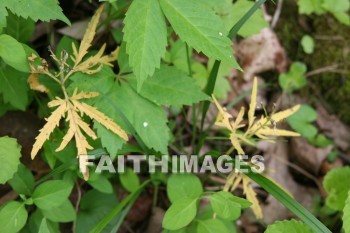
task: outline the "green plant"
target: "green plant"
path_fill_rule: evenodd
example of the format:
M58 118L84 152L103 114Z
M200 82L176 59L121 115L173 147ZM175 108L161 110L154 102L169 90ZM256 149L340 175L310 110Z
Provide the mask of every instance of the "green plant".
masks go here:
M46 123L39 132L31 152L32 159L42 158L52 171L40 177L34 177L32 173L20 160L20 147L14 138L0 137L0 184L8 183L19 196L3 205L0 210L0 232L59 232L59 223L71 223L74 232L116 232L141 192L150 187L154 195L153 205L157 205L159 186L166 185L167 195L171 203L165 214L162 226L165 232L236 232L235 222L241 215L242 210L251 208L257 219L262 219L262 211L251 182L255 181L300 218L304 223L293 221L275 224L268 227L267 232L287 231L294 227L301 231L330 232L326 227L287 193L271 180L254 172L255 164L245 164L248 171L236 170L228 175L224 188L216 192L205 190L202 179L193 174L177 174L165 175L158 171L150 175L146 173L146 179L140 178L130 167L118 175L96 172L96 164L92 165L89 172L88 155L95 156L96 160L108 153L111 159L108 163L113 164L124 154L139 154L154 155L159 159L169 152L169 146L181 152L177 147L184 130L192 129L190 141L192 152L200 158L204 143L213 131L212 125L220 126L219 140L227 140L232 144L225 154L231 155L236 151L242 163L245 146L256 146L255 140L274 141L277 136L297 136L302 135L320 145L326 141L311 124L318 117L311 107L297 105L289 109L269 114L263 106L265 113L258 119L256 115L258 86L256 77L254 80L246 125L244 120L245 108L242 107L236 119L216 100L226 97L230 86L225 76L233 69L242 70L233 56L232 41L236 36L248 37L268 26L259 7L265 0L256 1L204 0L109 0L98 9L92 18L80 43L72 38L62 37L54 51L49 47L50 61L46 60L26 44L33 32L36 21L60 20L70 24L56 0L14 1L6 0L0 2L0 104L0 115L11 109L26 110L29 105L34 105L39 115L46 118ZM284 91L291 93L306 85L305 75L306 66L301 63L294 63L289 72L280 76L279 81ZM118 46L111 48L98 40L92 44L99 29L111 34ZM204 122L212 99L219 112L215 122L205 126ZM180 125L167 110L171 107L173 115L191 114L191 124ZM109 30L112 19L123 19L125 28ZM293 129L300 133L277 128L278 123L286 118ZM349 206L342 193L342 207L335 203L338 211L344 208L344 218L349 215ZM246 199L233 195L232 191L241 183ZM342 21L344 13L330 8L325 0L324 7ZM116 185L129 194L121 201L116 198ZM69 198L73 192L78 196L74 206ZM198 208L201 200L210 203L202 210ZM194 54L209 61L202 63L195 58ZM325 187L331 194L333 187L328 187L326 180ZM214 150L212 157L223 152ZM103 11L106 18L100 20ZM116 61L119 67L113 70ZM330 194L328 203L332 203ZM345 221L345 230L349 227Z

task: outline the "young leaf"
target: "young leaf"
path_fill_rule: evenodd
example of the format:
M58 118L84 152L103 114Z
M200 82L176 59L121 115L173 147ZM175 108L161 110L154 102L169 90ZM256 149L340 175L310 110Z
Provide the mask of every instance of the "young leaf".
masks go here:
M305 53L310 54L312 54L314 51L315 46L315 42L313 38L312 37L308 35L304 35L301 40L301 44Z
M286 221L278 221L271 225L269 225L265 232L266 233L278 233L282 232L295 233L313 233L313 232L308 226L301 222L300 222L293 219L292 220Z
M0 56L3 60L4 62L17 70L24 72L29 72L29 66L27 61L27 57L24 49L21 43L20 44L17 40L10 36L5 34L1 34L3 35L0 35Z
M317 118L317 112L311 107L307 105L301 105L298 111L297 111L292 115L287 118L287 121L292 128L303 136L307 138L313 138L317 133L317 128L315 128L312 124Z
M28 216L28 214L25 208L24 203L20 203L16 201L11 201L4 205L0 210L0 222L1 230L2 232L11 233L19 232L24 226L27 220Z
M197 199L183 198L180 200L178 200L172 204L168 210L166 212L163 221L163 228L170 230L177 230L188 225L195 218L197 211Z
M35 183L34 177L30 170L26 168L23 164L19 164L18 168L17 173L15 173L12 179L8 181L12 188L13 189L19 194L30 195L32 192L34 187L34 183Z
M305 75L307 68L305 64L300 62L294 62L291 67L288 73L284 73L280 74L279 79L279 83L282 88L289 93L291 93L295 90L297 90L303 87L307 84L307 79L306 81Z
M40 224L38 231L38 233L51 233L50 229L48 225L47 220L46 218L43 218Z
M239 68L239 66L233 57L233 52L230 39L227 36L228 33L219 17L212 11L199 1L175 0L160 0L161 6L164 13L170 22L175 31L180 37L184 41L191 47L200 52L202 52L209 57L215 58L216 60L225 61L231 64L236 68Z
M12 178L16 172L20 163L19 159L20 159L21 155L20 150L21 152L21 148L16 139L5 136L0 138L0 184L5 184L8 180Z
M103 193L108 193L106 194L113 193L113 187L111 183L105 175L93 173L92 176L96 176L96 178L92 177L88 181L89 184L95 189Z
M199 86L197 86L194 79L188 76L183 72L173 67L161 65L160 69L157 69L152 77L149 77L143 84L140 94L146 98L159 105L171 106L172 105L178 106L183 105L190 105L193 103L197 103L204 100L211 100L208 96L203 93ZM130 75L128 80L135 89L137 87L137 83L135 79Z
M9 9L14 13L25 18L29 17L35 21L41 20L46 21L57 19L62 21L69 25L71 24L67 17L63 14L61 9L57 0L38 0L34 1L28 0L15 1L11 0L2 0L4 6L5 6Z
M350 8L350 2L347 0L340 0L336 1L328 0L324 0L322 6L325 9L333 14L335 18L337 18L338 21L346 25L350 25L350 17L348 13L348 11Z
M147 77L153 75L155 68L159 68L161 58L164 54L167 43L167 34L165 20L159 5L158 0L134 0L132 3L126 15L124 22L125 26L123 31L124 33L124 40L126 43L126 51L129 55L129 63L132 67L136 77L137 77L137 89L140 90L143 83Z
M219 219L205 219L207 220L202 220L198 221L197 230L197 232L204 233L228 233L230 232L226 226L224 222Z
M350 167L343 167L341 168L337 168L333 169L329 172L327 174L324 179L323 184L324 187L328 194L326 201L326 204L333 209L341 211L344 208L348 193L350 189L350 185L349 182L345 182L350 175Z
M41 210L44 216L52 221L57 222L63 222L61 223L71 222L75 220L76 218L76 213L74 208L70 201L67 198L60 206L51 208L46 210Z
M350 193L349 191L347 199L345 203L345 206L343 210L343 218L342 216L343 224L343 228L345 233L350 233Z
M216 213L219 216L224 219L233 220L238 219L241 213L241 209L242 207L240 203L244 203L246 208L247 207L251 205L251 203L243 199L242 198L240 202L236 202L235 198L231 193L223 191L222 191L215 193L210 196L210 202L213 209Z
M201 182L197 176L192 174L172 174L169 178L167 184L167 193L169 198L172 203L176 202L184 198L194 199L199 197L203 192L203 188Z
M324 13L325 11L322 7L322 5L323 1L317 0L299 0L297 1L299 8L299 13L302 14L310 14L315 13L319 15L320 14Z
M4 103L8 103L12 106L16 108L24 111L29 103L28 97L28 93L27 74L14 69L8 65L4 64L0 60L0 93L3 97Z
M139 178L138 177L134 171L130 168L127 168L125 172L119 174L119 178L121 183L125 189L132 193L133 192L134 192L139 188L140 184Z
M56 207L57 207L63 204L70 194L72 189L72 185L64 181L58 180L52 180L44 183L37 187L33 193L32 198L34 202L35 205L39 208L44 210L46 209L50 209Z

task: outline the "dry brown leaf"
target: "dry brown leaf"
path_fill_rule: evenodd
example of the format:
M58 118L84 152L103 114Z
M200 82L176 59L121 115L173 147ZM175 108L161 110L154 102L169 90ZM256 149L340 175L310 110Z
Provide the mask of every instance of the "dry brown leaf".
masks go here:
M38 74L34 73L32 73L28 78L28 83L31 89L34 90L45 93L48 93L49 91L44 85L40 84L40 83L38 79Z

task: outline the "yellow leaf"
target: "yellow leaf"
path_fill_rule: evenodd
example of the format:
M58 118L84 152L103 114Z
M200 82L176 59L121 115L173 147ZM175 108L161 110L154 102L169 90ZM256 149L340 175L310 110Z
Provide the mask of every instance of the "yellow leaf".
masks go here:
M34 90L39 91L44 93L48 93L49 91L44 85L40 84L40 83L38 79L38 75L37 73L33 73L29 75L28 82L31 89Z
M225 110L227 109L222 108L220 104L218 102L214 96L213 94L212 96L213 100L219 111L219 113L216 119L215 125L222 127L224 127L230 130L231 131L233 131L232 124L231 126L230 120L233 117Z
M79 109L80 112L85 114L90 117L90 118L95 120L104 126L111 131L119 136L126 141L128 140L128 137L126 133L120 126L115 123L111 119L95 108L91 106L84 103L81 103L77 101L73 100L73 103L76 108Z
M42 147L45 141L49 139L50 135L57 126L58 126L61 119L64 115L64 114L67 110L67 107L65 101L61 100L61 103L59 107L53 112L52 113L49 118L46 119L47 123L44 126L40 131L40 134L37 136L31 152L31 158L34 159L34 158L38 152Z
M111 62L116 61L118 59L119 51L119 47L115 49L111 54L103 56L99 61L100 63L110 66L112 66Z
M278 122L289 117L289 116L294 114L300 107L300 105L295 105L295 106L286 110L282 111L279 112L272 115L271 118L273 120L276 122Z
M292 131L277 129L265 128L261 128L263 129L258 130L256 134L264 135L269 136L285 136L296 137L300 136L300 134Z
M231 133L230 135L230 139L233 146L237 151L239 155L244 155L245 153L242 148L236 137L234 133Z
M255 76L253 83L252 93L251 96L251 100L248 113L248 123L249 121L248 127L250 128L252 125L254 121L255 117L256 104L257 94L257 79Z
M70 99L75 100L86 99L93 98L99 96L99 93L97 92L80 92L78 95L77 92L78 92L77 89L75 89L73 94Z
M87 29L81 42L79 47L79 51L73 53L77 55L75 55L75 65L79 64L87 53L89 48L91 47L91 44L94 38L96 33L96 29L102 12L103 10L103 5L100 7L99 7L95 14L93 16L91 20L88 25ZM73 50L74 52L74 47L73 46ZM76 51L76 47L75 50Z
M243 176L243 189L244 193L246 196L247 200L251 202L252 203L251 208L257 218L258 219L262 219L263 215L262 210L260 206L259 202L256 196L256 194L250 183L250 178L244 175Z
M240 128L239 127L239 125L243 120L245 109L244 107L241 107L240 112L239 112L235 121L232 127L234 129Z

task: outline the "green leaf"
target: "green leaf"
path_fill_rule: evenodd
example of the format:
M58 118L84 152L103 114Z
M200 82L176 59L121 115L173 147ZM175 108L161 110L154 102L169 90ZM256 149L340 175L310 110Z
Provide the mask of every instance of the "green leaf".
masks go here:
M146 98L159 105L163 105L168 106L173 105L177 106L182 105L190 105L193 103L197 103L203 100L210 100L210 98L201 91L200 87L196 84L194 79L188 76L183 72L173 67L162 65L160 69L156 70L153 76L149 78L145 81L141 90L139 93ZM132 86L136 87L137 84L135 79L131 75L129 79Z
M310 14L315 13L319 15L325 12L322 6L323 1L319 0L298 0L299 12L301 14Z
M80 210L77 215L76 228L76 233L83 233L90 232L100 221L106 215L118 204L115 194L108 194L102 193L96 190L91 190L84 194L81 200L79 208ZM102 232L111 232L111 231L117 220L116 216Z
M21 148L16 139L6 136L0 138L0 184L4 184L13 177L16 172L17 172L18 166L20 163L19 158L20 160L21 155L20 150L21 152Z
M335 1L331 0L323 0L323 2L322 7L333 14L340 22L346 25L350 25L350 17L348 13L347 12L349 11L350 7L350 1L346 0L339 0Z
M198 233L228 233L230 232L226 226L224 222L223 222L219 219L208 219L206 220L202 220L198 221L197 230Z
M345 203L345 206L343 210L343 218L342 216L343 224L343 228L345 233L350 233L350 193L349 191L347 199Z
M126 14L124 22L125 26L123 31L124 33L124 40L126 43L126 50L129 55L129 63L132 67L137 79L137 89L140 90L143 83L147 77L153 75L155 68L159 68L161 58L164 54L167 43L167 34L165 20L159 5L158 0L134 0Z
M282 88L289 93L291 93L295 90L297 90L305 86L306 86L307 82L305 75L307 68L305 64L300 62L294 62L291 67L288 73L284 73L280 74L279 79L279 83Z
M29 19L25 19L12 13L13 12L9 12L7 19L7 25L5 29L4 27L4 33L7 34L15 39L20 42L25 43L29 40L33 33L35 28L35 24L33 20Z
M70 194L72 189L72 185L67 182L59 180L50 180L52 181L47 181L36 188L32 196L35 205L39 208L45 210L57 207L63 204Z
M311 36L307 35L305 35L302 37L301 44L305 53L310 54L312 54L314 51L315 44L314 40Z
M39 232L39 230L42 224L44 217L42 213L38 208L36 211L35 211L31 214L24 230L28 230L23 232L25 232L29 231L34 233ZM47 227L48 228L50 233L60 233L58 224L51 221L45 218Z
M167 193L169 198L172 203L176 202L184 198L194 199L199 197L203 192L203 189L202 184L200 180L196 175L190 174L172 174L169 178L167 184Z
M38 231L38 233L51 233L51 232L48 225L46 218L43 218L40 224Z
M62 223L70 222L74 221L76 218L76 213L74 208L70 201L67 198L60 206L51 208L46 210L42 210L43 215L47 218L55 222L64 222Z
M237 34L240 35L244 37L249 37L255 34L257 34L264 28L265 28L269 26L268 22L264 19L263 11L259 8L244 24L240 29ZM226 20L228 26L226 28L231 29L246 13L250 9L254 6L254 2L252 2L245 0L238 0L238 1L234 3L229 15Z
M24 226L27 220L28 216L28 214L25 208L24 203L16 202L17 201L13 201L6 203L0 210L0 220L1 232L6 233L16 233L20 231Z
M218 216L222 217L223 219L234 220L238 219L241 214L241 208L245 208L250 206L252 204L251 203L243 199L236 197L232 194L228 192L221 191L211 195L209 199L210 199L211 206Z
M239 66L233 56L233 51L231 45L231 41L227 36L228 32L225 28L223 23L216 14L199 1L175 0L160 0L162 9L175 31L180 37L184 41L191 47L200 52L202 52L209 57L215 58L217 60L225 61L231 64L239 70Z
M57 19L62 21L69 25L70 25L70 21L67 18L63 13L58 1L56 0L34 0L36 1L28 0L15 1L11 0L2 0L4 5L14 13L25 18L29 17L35 21L41 20L46 21Z
M35 183L34 177L30 170L26 168L23 164L19 164L18 168L17 173L15 173L12 179L8 181L14 191L16 191L16 193L21 194L27 195L29 196L32 192L34 188L34 181Z
M101 139L102 146L105 147L111 156L116 156L118 152L118 150L120 150L125 143L125 141L120 137L109 130L99 123L95 121L94 122L94 127L97 131L97 134Z
M3 2L1 0L0 3L0 34L2 33L4 26L5 28L7 24L6 17L8 14L8 13Z
M346 181L350 175L350 167L346 166L348 167L336 168L333 169L329 172L328 172L324 179L323 184L323 185L325 189L328 194L326 201L327 206L328 206L336 210L343 210L348 193L350 189L350 183Z
M90 175L92 176L96 176L96 179L89 179L88 182L93 188L103 193L113 193L113 187L111 183L107 177L101 174L98 174L94 173Z
M5 34L1 34L3 35L0 35L0 56L3 60L4 62L17 70L24 72L29 72L29 65L28 63L26 54L24 49L21 43L20 44L17 40L10 36Z
M178 200L172 204L168 210L166 212L163 221L163 228L165 228L169 230L177 230L188 225L195 218L197 211L197 199L183 198L180 200Z
M0 94L4 95L3 96L4 103L10 103L14 107L21 110L25 110L29 102L27 94L28 90L28 86L27 81L28 75L25 73L16 70L9 66L4 64L0 60Z
M311 107L307 105L301 105L301 106L298 111L294 113L294 114L287 118L287 120L290 126L304 137L310 139L316 136L317 132L317 128L314 127L311 123L315 121L317 118L317 112Z
M129 131L127 126L120 114L121 111L132 125L137 133L142 139L147 146L163 153L163 154L167 154L167 147L169 139L169 130L167 126L167 119L163 109L139 95L135 90L126 83L114 84L110 92L105 95L96 103L96 107L105 113L121 126L124 130Z
M138 177L136 173L130 168L126 168L126 169L124 173L120 173L119 176L120 181L124 188L130 192L134 192L139 188L140 184L139 178Z
M266 233L278 233L282 232L295 233L314 233L308 226L301 222L293 219L292 220L286 221L278 221L271 225L269 225L265 232Z

